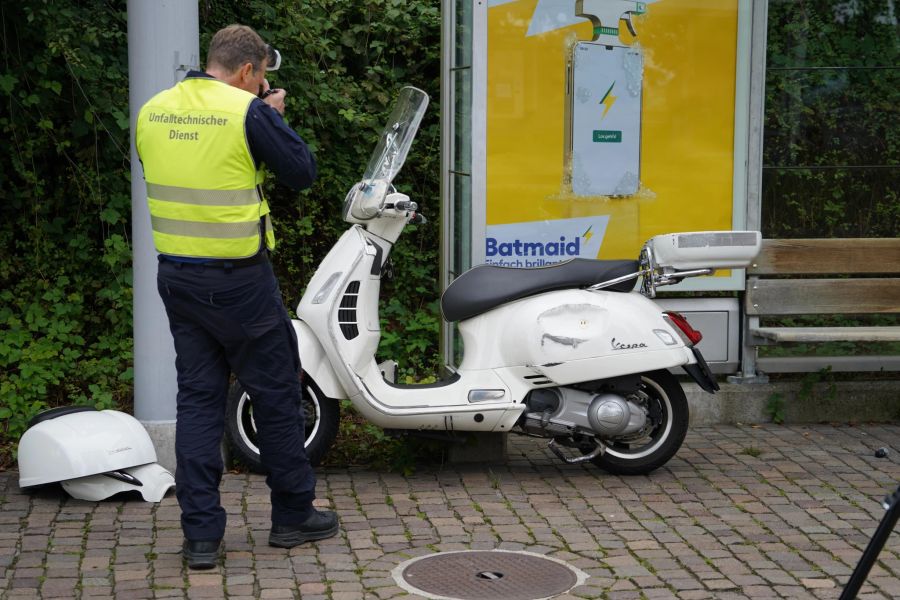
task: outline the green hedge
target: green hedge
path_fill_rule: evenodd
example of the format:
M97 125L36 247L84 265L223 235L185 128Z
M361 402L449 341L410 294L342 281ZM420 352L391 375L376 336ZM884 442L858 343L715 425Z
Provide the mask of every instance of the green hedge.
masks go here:
M893 237L900 234L900 110L897 103L897 91L900 87L900 40L896 16L884 0L860 0L850 3L834 0L770 0L769 5L766 88L762 224L765 237Z
M129 409L132 399L132 284L130 234L130 170L127 38L125 2L82 0L62 2L1 3L4 60L0 67L0 264L0 466L12 460L14 447L29 418L43 408L77 403ZM403 358L402 373L433 373L436 364L438 269L440 147L439 143L440 13L438 1L371 0L365 3L325 0L313 2L208 0L200 3L201 49L221 26L237 22L251 25L282 52L284 63L271 82L288 90L287 118L316 152L320 174L314 187L300 195L275 186L268 190L280 243L274 261L287 302L294 307L320 259L345 227L338 214L347 189L360 177L400 86L415 84L434 99L396 187L419 202L430 223L410 229L395 253L397 278L384 286L385 309L383 355Z
M132 395L132 290L130 234L130 172L126 13L122 0L0 2L4 60L0 64L0 410L0 466L12 458L12 450L28 419L42 408L75 403L129 409ZM418 201L431 222L406 234L395 253L397 279L384 285L382 356L402 358L401 376L432 374L436 366L440 163L439 138L440 13L438 0L370 0L364 4L342 0L205 0L200 3L201 49L215 30L233 22L248 23L282 51L286 62L271 82L288 90L288 119L317 153L320 177L313 189L298 195L274 187L268 191L281 240L275 262L287 303L294 307L318 262L345 226L338 215L343 196L362 171L399 88L410 83L430 93L433 102L397 186ZM769 26L763 227L767 236L894 236L900 229L898 193L898 109L895 101L900 53L896 21L886 17L884 0L771 0Z

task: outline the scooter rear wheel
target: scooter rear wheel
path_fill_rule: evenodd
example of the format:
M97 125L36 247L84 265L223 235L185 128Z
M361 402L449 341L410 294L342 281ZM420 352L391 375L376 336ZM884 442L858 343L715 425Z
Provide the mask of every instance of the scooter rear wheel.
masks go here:
M314 384L304 381L302 385L302 396L300 405L304 418L304 432L305 446L308 458L313 466L318 465L331 447L337 434L339 425L339 401L324 396ZM257 443L257 432L253 414L252 398L238 382L234 382L229 391L226 408L226 435L234 457L257 473L264 473Z
M660 370L642 374L640 388L636 393L629 397L631 401L644 406L649 412L653 423L650 429L637 439L606 441L607 449L602 455L591 460L595 465L613 474L622 475L640 475L647 474L668 462L677 452L686 436L689 420L689 409L684 392L676 378L668 371Z

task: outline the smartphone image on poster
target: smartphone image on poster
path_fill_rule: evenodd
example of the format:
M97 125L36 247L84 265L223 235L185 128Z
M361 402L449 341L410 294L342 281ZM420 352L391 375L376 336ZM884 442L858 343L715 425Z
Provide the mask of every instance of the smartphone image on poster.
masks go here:
M565 108L565 164L573 194L583 196L630 196L638 191L640 179L641 117L642 99L643 55L640 48L624 47L591 42L577 42L573 47L567 65Z

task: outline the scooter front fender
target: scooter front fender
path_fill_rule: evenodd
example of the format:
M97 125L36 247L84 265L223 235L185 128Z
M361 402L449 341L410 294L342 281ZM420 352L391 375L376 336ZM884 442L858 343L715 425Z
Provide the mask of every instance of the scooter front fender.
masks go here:
M306 375L311 378L326 397L334 399L346 399L348 396L339 381L324 350L312 330L305 322L296 319L292 322L297 335L301 366Z

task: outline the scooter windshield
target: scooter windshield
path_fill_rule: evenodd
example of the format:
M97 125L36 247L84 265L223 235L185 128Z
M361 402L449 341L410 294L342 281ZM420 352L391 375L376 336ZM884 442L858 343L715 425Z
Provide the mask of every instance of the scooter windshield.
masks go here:
M402 167L428 104L429 98L425 91L409 86L401 89L398 100L391 114L368 164L362 181L372 183L378 179L389 185Z

